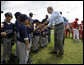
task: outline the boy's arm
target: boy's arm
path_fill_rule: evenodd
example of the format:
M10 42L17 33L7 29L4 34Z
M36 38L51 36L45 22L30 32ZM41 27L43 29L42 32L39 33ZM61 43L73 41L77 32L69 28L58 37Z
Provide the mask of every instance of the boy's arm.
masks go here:
M29 45L29 41L28 38L23 39L25 40L26 46L26 50L29 50L30 49Z

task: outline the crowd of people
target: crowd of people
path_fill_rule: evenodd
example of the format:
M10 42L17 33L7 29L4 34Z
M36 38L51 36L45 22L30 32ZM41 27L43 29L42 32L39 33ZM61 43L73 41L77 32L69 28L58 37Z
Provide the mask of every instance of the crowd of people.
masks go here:
M48 15L46 15L46 18L41 21L43 22L41 22L37 19L33 20L32 17L33 17L33 13L29 13L29 17L25 14L20 13L22 12L17 12L14 14L16 19L15 24L12 23L11 20L13 17L12 18L12 14L11 12L7 12L6 14L5 12L5 18L4 22L1 23L1 41L3 42L1 42L3 45L3 56L2 54L3 62L2 60L3 64L7 62L10 62L11 61L10 56L12 49L12 45L16 44L16 50L15 54L16 58L20 59L19 60L20 65L21 64L28 63L28 58L30 51L36 53L38 53L40 47L42 48L46 47L49 42L50 44L50 33L49 35L50 28L46 28L45 30L42 30L42 28L37 29L37 27L43 23L48 19ZM8 57L6 60L7 55Z
M43 48L47 46L47 44L51 42L50 37L51 36L50 33L51 27L54 23L55 28L54 29L54 36L55 44L54 51L50 52L50 54L55 53L58 57L63 55L64 53L64 40L67 36L68 31L69 32L69 36L70 36L70 32L72 32L72 35L73 39L76 39L75 35L76 35L78 40L83 39L83 20L80 25L76 22L78 21L77 17L73 23L67 23L69 22L66 18L62 16L62 12L54 12L53 8L52 7L48 7L47 10L50 15L51 13L51 17L49 19L47 14L44 20L40 21L37 19L33 20L32 17L33 17L33 13L29 13L29 16L28 16L25 14L20 12L16 12L14 15L16 19L15 23L14 25L11 21L13 17L11 12L8 12L3 15L5 15L5 19L4 20L1 24L1 39L3 46L2 61L3 64L7 64L7 62L11 62L11 59L14 59L10 56L12 51L12 47L15 43L16 44L16 48L15 55L19 62L19 64L25 64L29 63L30 58L29 57L31 52L38 53L39 49L39 48ZM65 32L64 29L64 24L65 26ZM79 27L79 32L78 30ZM55 18L56 16L56 20ZM64 23L65 21L65 25ZM58 52L59 50L59 54Z
M78 39L80 42L80 39L83 40L83 22L82 20L80 24L78 24L78 20L80 19L76 18L74 19L76 20L71 23L68 23L67 27L66 25L65 28L65 36L66 38L70 38L70 32L72 37L71 38L75 40L76 39Z

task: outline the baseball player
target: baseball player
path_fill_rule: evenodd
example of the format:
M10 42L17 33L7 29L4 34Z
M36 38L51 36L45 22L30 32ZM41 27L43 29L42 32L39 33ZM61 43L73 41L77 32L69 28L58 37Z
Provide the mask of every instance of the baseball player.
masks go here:
M20 12L16 12L14 15L16 19L15 24L15 28L16 32L15 30L15 35L16 39L15 37L16 41L15 39L16 43L16 48L15 55L17 58L18 60L19 54L17 44L17 34L18 30L17 30L19 23L20 25L20 19L19 21L21 13Z
M20 16L20 20L19 18L21 24L19 24L17 28L18 32L17 35L17 44L19 55L19 64L27 64L27 63L29 56L30 47L29 42L29 35L27 30L27 26L25 26L29 23L29 19L27 15L25 14L21 14Z
M36 27L37 28L39 24L39 20L35 20L33 21L34 25L34 30L33 37L34 35L33 40L33 52L37 53L39 48L39 43L40 33L38 28L36 31Z
M6 61L10 62L11 60L10 61L10 56L12 49L12 44L11 44L14 34L14 24L12 22L11 24L12 14L11 12L7 12L6 14L5 12L5 21L1 23L4 25L3 30L1 33L1 36L5 37L2 39L4 40L3 43L3 53L2 57L3 59L2 63L5 64L6 64ZM6 59L6 57L7 57L7 58Z
M74 36L77 36L77 40L80 41L79 36L78 26L78 22L77 22L79 19L77 17L73 23L73 32L74 30L73 34L73 38L75 41L76 37Z

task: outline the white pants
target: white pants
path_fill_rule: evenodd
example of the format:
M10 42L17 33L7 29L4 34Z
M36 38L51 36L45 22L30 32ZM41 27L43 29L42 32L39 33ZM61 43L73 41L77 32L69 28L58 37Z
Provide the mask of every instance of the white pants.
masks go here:
M75 37L76 34L78 41L79 39L79 33L78 29L74 28L73 31L74 31L73 35L73 39L77 39Z

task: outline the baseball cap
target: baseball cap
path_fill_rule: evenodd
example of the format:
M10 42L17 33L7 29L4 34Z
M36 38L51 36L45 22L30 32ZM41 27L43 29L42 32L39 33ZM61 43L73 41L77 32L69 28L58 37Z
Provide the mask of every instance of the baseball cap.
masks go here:
M28 19L29 20L31 19L25 14L21 14L20 17L19 21L20 20L22 22Z
M16 16L20 16L22 14L20 12L16 12L14 15Z
M7 15L11 17L12 17L12 13L11 12L7 12L6 14L5 12L5 17Z
M39 22L37 23L41 22L40 21L36 19L32 21L34 22L33 23Z
M80 20L77 18L75 18L75 20Z

